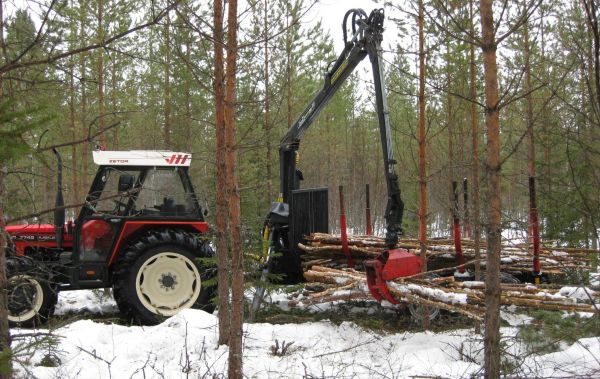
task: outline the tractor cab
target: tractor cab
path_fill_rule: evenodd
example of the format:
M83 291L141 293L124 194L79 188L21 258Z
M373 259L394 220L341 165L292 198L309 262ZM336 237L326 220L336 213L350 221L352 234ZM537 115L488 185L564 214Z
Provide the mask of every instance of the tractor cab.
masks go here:
M97 287L98 281L109 282L110 266L114 263L132 235L143 229L161 228L167 225L184 225L193 229L200 225L203 229L206 224L188 173L192 154L163 151L93 151L93 160L99 167L83 206L75 223L74 242L71 259L75 264L73 283L77 283L80 288Z
M93 154L94 162L100 166L86 199L86 203L77 219L91 215L126 217L194 218L203 219L203 214L196 198L188 172L191 160L191 154L156 151L130 151L126 152L106 151L95 151Z

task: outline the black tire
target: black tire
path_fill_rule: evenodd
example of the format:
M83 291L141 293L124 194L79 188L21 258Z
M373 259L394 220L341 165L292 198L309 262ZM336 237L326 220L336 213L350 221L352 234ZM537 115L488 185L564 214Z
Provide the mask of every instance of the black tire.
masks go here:
M7 301L8 305L7 309L9 324L12 327L36 327L45 323L53 315L58 298L57 292L48 275L30 259L22 257L9 257L7 261Z
M428 317L429 321L432 321L439 317L441 309L433 307L424 307L424 306L412 303L408 303L408 309L411 316L416 322L422 322L423 318L425 315L423 314L425 310L428 312ZM432 279L439 278L439 275L435 273L432 273L425 275L424 279Z
M211 313L214 309L211 299L215 291L215 286L204 286L204 282L214 277L216 273L215 269L206 267L198 258L207 258L214 255L208 242L200 240L196 234L178 230L167 229L160 231L149 231L131 243L115 266L113 272L113 284L114 296L121 313L128 321L149 325L156 324L186 308L201 309Z

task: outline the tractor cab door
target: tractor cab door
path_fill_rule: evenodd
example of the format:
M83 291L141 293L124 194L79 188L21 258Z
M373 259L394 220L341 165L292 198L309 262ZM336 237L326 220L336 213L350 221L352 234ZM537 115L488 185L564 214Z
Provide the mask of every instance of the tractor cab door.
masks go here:
M101 168L95 178L83 208L76 222L74 247L72 260L78 263L73 283L81 283L83 288L88 281L90 287L98 286L98 282L107 280L107 274L106 263L112 251L126 218L131 216L136 193L140 190L139 184L144 171L127 168L106 166Z

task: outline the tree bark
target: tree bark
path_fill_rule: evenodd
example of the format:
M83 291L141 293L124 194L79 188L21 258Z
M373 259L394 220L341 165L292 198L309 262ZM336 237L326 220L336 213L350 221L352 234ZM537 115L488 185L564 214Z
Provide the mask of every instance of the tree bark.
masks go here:
M165 52L164 75L164 109L163 107L164 115L164 144L167 149L172 149L171 134L172 125L171 108L171 91L170 78L171 74L170 70L171 68L170 45L170 18L168 13L165 18L164 33Z
M117 87L118 89L117 80L117 66L118 58L115 53L111 60L111 109L115 116L118 110L117 108ZM119 149L118 130L117 126L116 128L112 128L112 136L113 138L112 149L117 150ZM116 117L114 116L112 118L112 122L116 122Z
M424 19L423 0L419 0L419 14L418 18L419 40L419 86L418 107L419 111L418 128L419 160L419 209L418 213L419 223L420 252L423 263L423 271L427 271L427 259L426 255L427 249L426 243L427 239L427 199L426 146L426 140L425 119L426 115L425 96L425 59L424 36Z
M482 47L484 67L486 123L487 135L486 167L488 183L487 188L488 215L487 236L486 283L485 299L486 305L484 345L485 356L484 365L486 378L498 378L500 374L500 365L501 361L500 346L500 278L501 224L501 200L500 183L501 179L500 146L499 94L498 90L495 34L493 12L493 0L480 0L480 11L482 34Z
M529 179L529 199L530 203L529 222L529 238L532 247L533 263L533 272L536 276L535 281L539 285L539 276L540 272L539 259L539 217L538 213L535 187L536 175L534 127L534 120L533 113L534 103L532 93L530 56L529 33L529 19L523 24L524 32L524 57L525 83L526 121L528 145L528 154L527 158Z
M418 210L419 226L420 256L422 263L422 272L427 271L427 156L426 152L427 146L425 124L426 113L425 94L425 76L426 72L425 61L424 22L424 7L423 0L419 0L418 28L419 32L419 94L418 98L419 106L418 133L419 155L419 212ZM429 329L429 311L423 311L422 325L424 329Z
M237 0L229 0L228 6L227 39L226 91L225 96L225 133L226 145L227 179L226 187L229 218L229 243L232 266L231 283L231 290L232 300L229 342L229 354L228 377L232 379L241 379L243 375L242 365L243 351L243 337L244 263L241 239L241 225L240 202L236 171L236 144L235 140L236 122L235 116L236 92L237 28Z
M6 354L11 347L11 339L7 312L8 306L6 290L7 286L6 267L6 248L7 244L5 228L4 213L5 189L4 182L7 172L7 168L4 162L0 162L0 353L7 357L11 357L11 354ZM4 37L4 17L3 10L4 2L0 0L0 52L2 55L2 61L6 61L7 58ZM12 378L12 360L7 360L7 372L0 372L0 379L8 379ZM0 99L4 99L3 79L0 74Z
M470 108L472 143L472 174L471 194L472 202L471 223L473 230L473 237L475 244L475 261L474 265L475 271L475 279L479 281L481 276L480 249L481 228L480 211L479 164L479 144L478 119L476 101L477 94L476 81L476 77L475 48L474 44L470 44L470 81L469 96L471 101ZM474 34L474 25L473 0L470 0L469 5L470 9L471 29L471 33Z
M598 21L596 0L583 0L583 4L585 9L588 26L593 38L593 59L592 66L594 71L593 75L594 75L595 96L591 96L596 102L599 112L600 110L600 29Z
M192 103L191 80L184 80L185 106L185 122L184 122L186 142L185 143L186 151L191 152L192 150L192 122L193 124L192 115ZM186 33L186 40L185 44L186 48L186 58L187 62L191 62L191 41L190 43L191 36Z
M271 136L270 113L269 78L269 59L268 42L269 44L268 35L268 0L264 0L264 36L263 34L264 41L264 67L265 87L264 110L264 122L266 146L266 173L267 179L266 183L267 189L266 193L267 197L267 204L273 200L272 187L272 155Z
M6 166L0 167L0 352L4 353L11 348L11 339L8 319L7 306L8 306L6 290L7 286L6 267L6 248L7 244L4 217L4 200L5 194L4 181L6 177L7 170ZM12 378L12 361L7 359L7 372L0 371L0 379L8 379ZM6 357L10 357L10 353L4 356Z
M223 19L223 5L222 0L214 0L214 87L215 99L216 159L216 213L215 217L216 229L216 241L218 272L219 324L219 345L228 344L230 326L230 305L229 300L230 286L230 261L227 240L227 229L226 220L228 216L226 189L226 183L225 136L225 118L224 113L225 109L224 88Z
M454 238L454 219L458 210L455 205L455 189L453 185L455 181L455 176L454 169L455 165L454 144L454 133L453 114L454 112L451 91L451 78L450 59L451 55L450 42L448 42L447 49L446 73L447 77L447 121L448 143L448 172L449 194L448 200L449 208L449 232L450 238Z
M98 129L102 132L105 128L105 121L104 116L106 112L105 107L104 85L105 80L104 63L104 53L103 49L98 49L98 60L97 64L98 74L98 111L99 115L98 122ZM104 7L103 0L98 0L98 5L97 16L98 26L97 33L98 43L102 43L104 39ZM100 144L104 147L106 147L106 136L103 132L99 137Z
M292 11L290 4L288 2L288 6L286 18L286 37L285 41L286 63L286 92L287 116L287 124L288 130L292 125L293 120L292 107L292 38L292 28L290 27L289 20L290 14Z
M80 90L81 94L80 101L80 118L81 136L88 136L89 132L88 126L86 121L87 111L87 92L86 83L87 79L86 74L87 67L86 62L86 52L82 52L79 56L80 84ZM82 188L89 188L89 163L90 159L89 154L89 141L83 144L81 151L81 173L80 182ZM84 35L83 31L87 28L87 15L85 7L80 7L79 13L79 22L80 38L84 39Z
M74 67L75 63L73 58L71 58L69 68L69 124L71 132L71 137L73 141L77 140L77 133L75 107L75 96L74 73ZM76 203L79 199L78 165L77 150L77 145L73 144L71 147L71 164L72 168L71 179L72 186L71 193L71 203Z

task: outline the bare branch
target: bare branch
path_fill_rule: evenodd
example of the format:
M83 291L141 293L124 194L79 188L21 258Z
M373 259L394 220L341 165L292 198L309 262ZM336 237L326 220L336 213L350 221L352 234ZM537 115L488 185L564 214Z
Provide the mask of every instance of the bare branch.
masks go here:
M139 25L120 33L118 33L107 39L97 43L92 44L57 54L49 56L43 59L35 59L23 62L19 61L12 61L0 67L0 74L6 73L17 69L39 65L53 63L61 59L65 58L85 52L94 50L105 47L116 41L136 32L157 24L173 9L179 4L181 0L175 0L175 1L149 21Z

